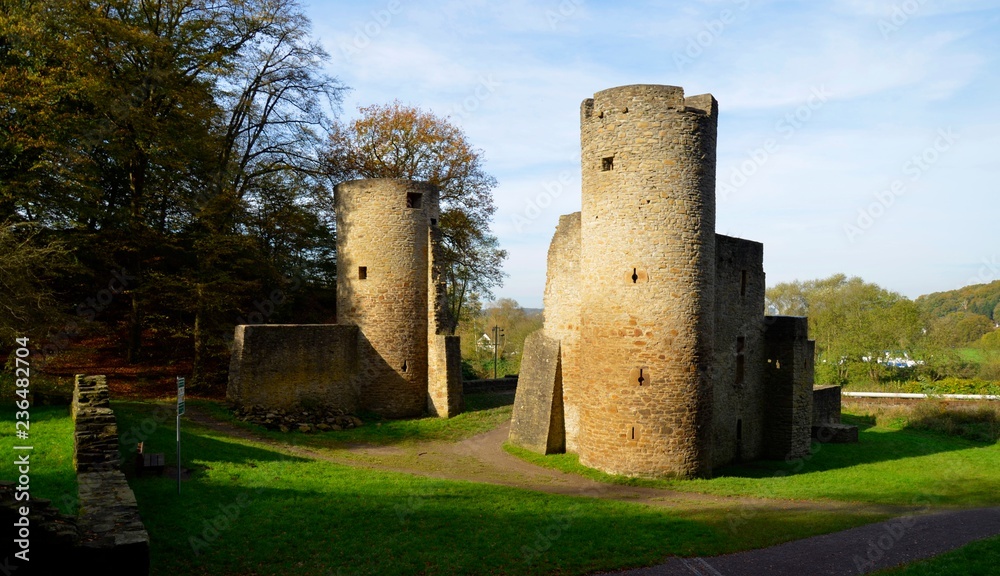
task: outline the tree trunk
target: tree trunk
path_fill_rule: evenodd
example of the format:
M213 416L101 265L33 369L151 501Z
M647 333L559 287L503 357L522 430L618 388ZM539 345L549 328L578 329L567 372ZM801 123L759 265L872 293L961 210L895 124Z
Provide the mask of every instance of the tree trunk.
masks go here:
M193 330L194 350L194 354L192 372L192 385L200 385L204 370L205 344L203 330L205 323L204 312L205 314L204 290L204 286L201 282L196 285L196 306Z

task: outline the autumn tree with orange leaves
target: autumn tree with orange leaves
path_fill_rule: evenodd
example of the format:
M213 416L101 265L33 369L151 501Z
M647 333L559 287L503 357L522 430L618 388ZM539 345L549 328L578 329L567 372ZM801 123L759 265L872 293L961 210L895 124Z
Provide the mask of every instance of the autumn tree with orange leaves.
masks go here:
M395 178L426 181L439 187L441 196L440 226L444 237L449 303L455 328L470 294L489 298L493 288L501 285L503 276L501 265L506 255L488 228L495 210L492 193L497 181L483 170L481 152L472 147L462 131L444 118L395 101L390 104L359 107L360 117L350 122L339 122L332 129L326 156L329 176L337 182L360 178Z

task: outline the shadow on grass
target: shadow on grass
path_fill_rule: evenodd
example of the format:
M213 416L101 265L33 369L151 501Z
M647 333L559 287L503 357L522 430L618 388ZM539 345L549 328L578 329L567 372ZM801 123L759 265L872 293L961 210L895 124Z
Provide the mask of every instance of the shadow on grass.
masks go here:
M504 487L355 469L326 462L291 457L269 449L212 436L208 429L190 425L182 434L184 465L201 468L177 493L174 479L159 477L130 478L151 541L153 574L380 574L530 574L577 573L654 563L671 554L710 554L739 548L734 536L710 523L681 518L665 510L618 502L541 494ZM122 428L138 425L154 416L154 406L122 402L115 408ZM170 447L174 440L173 422L149 430L147 446Z
M872 464L928 456L948 452L965 450L989 445L952 435L931 431L909 423L898 429L877 428L874 416L863 416L843 415L843 423L859 426L859 442L847 444L823 444L813 440L810 454L804 457L788 458L784 460L761 460L717 467L714 477L730 477L761 478L835 470L867 464Z
M371 414L357 414L364 423L361 427L338 431L316 432L305 434L295 431L284 433L239 420L222 403L202 400L192 401L192 405L202 408L213 417L265 437L284 443L298 443L305 446L334 448L346 446L371 445L383 446L409 442L436 441L456 441L491 430L509 420L514 397L510 394L498 393L466 394L466 408L463 413L448 419L432 417L401 419L387 419Z
M167 466L176 466L176 425L175 406L156 403L138 402L114 402L113 407L115 412L119 434L119 447L125 472L132 477L134 459L139 441L144 444L144 451L150 453L163 453ZM205 457L210 457L212 461L226 464L254 466L268 462L294 461L303 462L308 460L265 449L249 446L236 439L216 434L204 427L184 420L181 425L181 452L184 463L182 467L190 469L195 476L206 471Z

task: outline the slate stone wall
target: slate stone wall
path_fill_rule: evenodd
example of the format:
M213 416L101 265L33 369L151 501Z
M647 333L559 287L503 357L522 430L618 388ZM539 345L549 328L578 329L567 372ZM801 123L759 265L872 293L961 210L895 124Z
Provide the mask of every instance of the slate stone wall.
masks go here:
M149 571L149 537L139 515L138 506L133 493L120 469L118 434L105 377L77 375L71 412L75 423L74 442L74 461L76 465L79 490L79 516L77 522L80 537L76 549L76 558L83 565L100 566L102 573L146 575Z

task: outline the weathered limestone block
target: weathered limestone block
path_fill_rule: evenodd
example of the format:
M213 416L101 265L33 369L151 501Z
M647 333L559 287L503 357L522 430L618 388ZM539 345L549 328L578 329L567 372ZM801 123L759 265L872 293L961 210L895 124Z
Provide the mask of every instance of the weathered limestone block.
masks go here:
M547 337L541 330L528 335L525 341L520 372L513 410L509 439L513 444L542 454L565 452L565 435L562 393L562 378L560 362L560 341Z
M859 432L857 426L840 423L825 423L827 424L815 425L812 428L812 438L821 443L855 443L859 441Z
M815 386L813 392L813 413L812 438L822 443L849 443L858 442L858 430L856 426L841 423L841 387L835 385Z
M578 353L580 338L580 300L582 287L580 282L581 212L561 216L549 247L547 259L547 276L544 297L544 331L547 336L560 341L563 400L566 435L566 451L577 451L577 438L580 433L580 406L582 402L577 389L580 382Z

